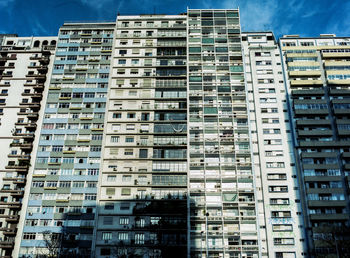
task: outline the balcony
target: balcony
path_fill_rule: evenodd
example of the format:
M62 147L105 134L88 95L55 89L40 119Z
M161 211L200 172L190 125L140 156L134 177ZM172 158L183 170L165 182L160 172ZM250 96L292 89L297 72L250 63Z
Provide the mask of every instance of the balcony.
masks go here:
M298 135L301 136L331 136L333 135L333 131L331 130L317 130L313 129L315 130L298 130Z
M295 109L294 112L296 115L326 115L329 113L328 109L324 108L325 109Z
M337 220L349 220L349 214L310 214L310 220L330 220L328 221Z
M334 201L316 200L309 200L308 202L308 206L311 207L345 207L347 206L347 202L345 200L343 201Z
M297 86L308 85L306 86L313 85L317 85L322 86L323 84L322 80L291 80L290 82L291 86Z
M309 77L314 77L318 76L317 77L321 76L321 71L317 70L312 70L308 71L289 71L289 76L298 77L306 76Z
M9 145L12 147L20 147L22 149L32 149L32 143L22 142L13 142Z
M7 169L11 169L22 172L27 172L28 170L29 164L27 165L10 164L4 167Z
M315 89L309 90L311 89L306 89L304 90L292 90L292 92L291 92L293 96L297 96L312 95L324 95L324 90L320 89ZM349 92L350 94L350 91Z
M7 217L6 215L5 221L11 223L18 222L19 220L19 216L17 215L8 215Z
M17 230L17 228L12 229L10 228L0 228L0 230L4 231L3 232L3 235L11 237L12 236L16 236Z
M43 63L49 63L50 60L49 57L45 56L32 56L31 58L30 56L30 60L36 60Z
M346 108L342 109L338 108L337 110L335 107L334 112L334 114L337 115L346 115L350 114L350 109L344 109Z
M0 248L7 249L13 249L14 245L14 239L10 239L8 240L0 241Z
M329 92L331 96L332 95L350 95L350 89L335 89L331 88Z
M27 73L26 78L33 79L31 78L38 79L46 79L46 74L28 74Z
M35 134L31 132L18 133L16 132L12 134L14 135L12 136L17 136L25 138L34 138Z
M22 203L18 201L17 203L16 201L8 202L0 201L0 205L3 205L8 206L9 209L20 209L22 204L20 204Z
M330 127L331 123L330 120L322 119L318 120L312 119L304 119L302 120L297 120L296 123L297 126L300 127L314 125L329 125Z
M342 80L338 79L339 80L327 80L328 84L333 85L349 85L350 83L350 79L346 79Z
M313 53L286 53L286 55L288 58L299 57L313 57L317 58L317 53L315 52Z
M322 55L323 58L346 58L350 57L350 52L333 52L327 53L323 52Z

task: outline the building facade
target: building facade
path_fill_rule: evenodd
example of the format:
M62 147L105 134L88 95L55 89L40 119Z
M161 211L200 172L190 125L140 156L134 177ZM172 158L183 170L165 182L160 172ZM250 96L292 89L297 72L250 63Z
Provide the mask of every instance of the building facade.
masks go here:
M185 257L187 242L187 132L186 77L186 15L143 15L141 16L121 16L117 17L109 92L107 106L103 155L99 185L99 205L96 239L96 257L110 257L114 255L125 255L145 257Z
M28 189L22 224L19 233L21 237L16 244L14 257L36 257L42 255L54 255L58 253L62 256L90 257L95 223L97 191L97 183L99 174L105 111L112 48L113 34L115 23L67 23L62 26L59 32L58 41L49 88L45 104L45 109L35 158L27 185Z
M0 241L0 257L11 257L17 232L17 225L22 214L21 211L23 197L29 169L32 163L31 156L36 145L37 137L35 137L37 131L37 122L42 119L41 106L44 102L48 84L47 76L51 73L54 50L56 45L57 37L19 37L4 34L0 48L0 142L1 146L0 155Z
M350 47L349 38L334 37L336 35L322 35L317 38L301 38L297 35L283 36L280 40L281 53L283 57L285 76L287 80L287 91L292 128L294 135L294 142L299 174L299 185L302 198L304 225L307 234L308 254L318 257L329 254L349 253L344 237L349 235L349 131L349 109L350 105L349 92L350 74L349 69Z
M188 9L187 13L176 15L148 15L118 16L116 22L96 23L64 23L57 38L22 38L2 36L0 67L0 140L6 148L1 149L0 190L0 257L37 257L58 254L62 257L200 257L241 258L274 257L278 258L315 257L328 253L346 252L343 239L349 232L349 111L350 103L348 98L350 46L347 39L325 34L318 38L301 38L295 35L282 37L278 46L272 32L241 32L239 10ZM55 58L48 58L55 51Z
M280 50L272 32L253 32L249 33L242 33L242 40L244 48L245 71L248 93L250 116L250 126L252 138L254 170L256 181L260 231L260 237L262 248L262 255L269 257L302 257L305 243L299 190L292 141L292 136L289 124L288 110L286 100L286 92L284 84L283 68L281 62Z
M259 247L257 223L256 202L252 164L251 146L249 138L249 120L246 85L245 85L240 27L238 10L188 10L188 116L189 157L188 164L189 224L189 257L259 257Z

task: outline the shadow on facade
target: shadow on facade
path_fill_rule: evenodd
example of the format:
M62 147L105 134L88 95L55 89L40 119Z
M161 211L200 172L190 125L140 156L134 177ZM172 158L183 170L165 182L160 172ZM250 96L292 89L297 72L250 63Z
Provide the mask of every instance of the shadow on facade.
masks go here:
M95 225L84 224L84 221L95 219L95 213L64 213L64 221L81 220L81 227L73 226L75 227L61 226L61 233L54 233L50 231L43 232L42 254L38 254L29 257L42 258L69 258L73 257L80 258L100 257L119 258L159 258L157 257L176 258L187 257L187 201L186 197L175 197L170 195L162 199L141 199L123 200L123 202L108 202L103 206L98 207L99 213L98 224L103 223L105 217L113 217L113 224L109 226L103 225L99 227L96 233L96 245L92 248L93 240L81 240L80 235L93 235ZM122 203L129 203L130 207L129 211L115 212L121 211ZM121 219L125 221L125 217L129 223L120 224ZM114 211L109 210L108 207L115 207ZM29 256L20 256L24 258ZM125 232L128 236L126 239Z

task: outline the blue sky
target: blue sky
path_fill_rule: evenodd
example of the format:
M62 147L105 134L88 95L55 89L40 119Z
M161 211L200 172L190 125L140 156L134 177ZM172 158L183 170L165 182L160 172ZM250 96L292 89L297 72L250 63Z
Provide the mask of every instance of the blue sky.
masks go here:
M317 36L321 33L334 33L338 36L350 36L350 0L344 0L191 0L93 0L0 0L0 33L16 33L20 36L34 36L57 35L58 30L64 21L114 21L118 11L121 15L134 14L147 14L151 13L176 14L186 11L187 7L195 9L216 8L235 8L239 6L241 13L241 23L243 31L253 31L272 30L277 37L286 34L298 34L302 36Z

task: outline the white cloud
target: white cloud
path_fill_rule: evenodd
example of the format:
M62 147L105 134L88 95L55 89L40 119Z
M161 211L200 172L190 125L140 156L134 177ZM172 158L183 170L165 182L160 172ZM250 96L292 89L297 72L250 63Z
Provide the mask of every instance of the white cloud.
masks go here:
M97 10L98 11L105 10L109 10L108 7L113 6L113 0L80 0L82 4L86 5L92 8ZM124 1L123 0L119 0L118 3L118 4L119 9L122 5Z
M256 1L257 2L247 1L242 1L241 5L239 6L240 10L241 20L241 25L243 25L243 31L256 31L271 30L272 24L273 26L273 21L277 14L278 10L278 0L267 0L262 2Z
M343 5L342 11L343 15L341 19L339 19L338 15L334 16L333 18L328 21L328 25L324 28L324 33L333 33L338 35L336 36L349 36L350 32L350 2L348 2L344 7Z

